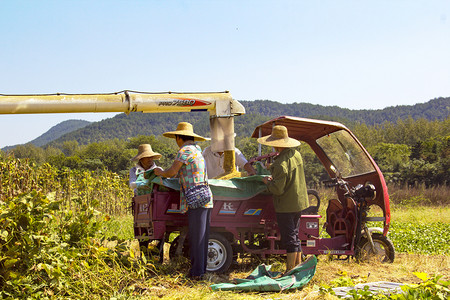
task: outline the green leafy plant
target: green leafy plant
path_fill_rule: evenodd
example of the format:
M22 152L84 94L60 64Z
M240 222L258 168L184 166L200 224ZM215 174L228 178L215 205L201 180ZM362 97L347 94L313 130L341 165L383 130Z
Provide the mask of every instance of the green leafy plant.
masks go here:
M410 285L406 285L402 287L403 293L396 295L392 295L392 299L402 300L415 299L431 299L442 300L449 299L450 295L450 281L441 281L442 276L435 275L430 277L428 274L420 272L414 272L413 274L423 281L419 284Z
M441 281L442 276L429 276L428 274L420 272L414 272L413 274L423 281L418 284L413 284L405 285L401 287L402 292L398 293L394 293L389 291L380 291L376 292L370 291L368 286L366 286L362 289L353 289L348 291L347 294L353 299L375 300L382 299L408 300L413 299L421 299L444 300L449 299L450 295L450 281ZM353 284L344 275L333 281L336 284L345 284L342 286L352 286ZM330 286L323 286L318 289L322 295L329 294L336 295Z
M443 254L447 255L450 254L450 246L448 242L450 239L450 224L441 222L427 224L413 223L405 223L393 222L390 228L389 235L395 246L397 252L433 254Z
M80 211L76 212L68 209L60 209L60 201L50 200L42 193L34 191L0 202L0 298L44 298L53 296L83 298L93 294L103 296L110 295L120 287L126 293L129 286L151 274L157 272L153 261L141 253L138 243L120 242L111 243L104 239L102 228L108 218L102 218L99 212L92 206L81 204Z

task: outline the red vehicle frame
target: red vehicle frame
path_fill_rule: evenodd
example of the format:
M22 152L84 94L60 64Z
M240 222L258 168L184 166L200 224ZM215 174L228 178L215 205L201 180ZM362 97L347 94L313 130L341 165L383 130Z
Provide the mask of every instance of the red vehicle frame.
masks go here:
M270 135L273 125L283 125L288 128L289 136L308 144L322 163L331 180L331 185L336 186L336 198L328 201L323 229L328 233L329 237L321 237L320 215L319 214L320 198L316 191L308 189L308 194L317 199L317 205L311 207L301 216L299 236L302 242L302 252L306 255L315 255L324 254L347 258L351 256L361 259L372 257L388 262L393 262L395 255L394 245L387 237L390 221L390 213L389 198L385 181L381 171L367 151L348 128L340 123L310 119L282 116L271 120L257 127L251 137ZM252 254L261 256L285 254L285 250L280 249L279 244L280 239L271 194L259 194L249 199L241 200L229 200L214 196L214 206L211 216L211 230L208 255L208 271L223 272L229 268L236 255ZM180 202L179 191L155 184L151 194L133 197L134 235L144 244L158 239L161 252L171 233L176 232L182 233L171 243L170 255L187 255L188 249L186 236L187 216L176 212ZM379 216L369 216L369 208L375 205L383 213ZM382 228L367 228L368 221L383 223ZM251 160L256 162L259 157Z

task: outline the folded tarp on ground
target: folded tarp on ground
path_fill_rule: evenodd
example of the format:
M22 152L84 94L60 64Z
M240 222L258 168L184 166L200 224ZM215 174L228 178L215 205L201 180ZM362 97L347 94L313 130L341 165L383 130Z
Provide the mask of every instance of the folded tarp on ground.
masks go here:
M245 291L278 292L290 289L296 289L301 288L307 284L313 277L315 273L317 262L316 256L311 256L303 263L299 265L280 278L274 278L280 274L280 272L272 272L268 270L272 266L260 265L245 279L235 279L236 284L228 283L222 283L211 285L210 289L214 291L222 290L223 291Z
M224 200L228 201L249 199L261 193L267 192L266 186L261 179L266 175L252 175L254 176L235 178L225 180L215 179L209 179L208 182L212 191L214 200ZM150 182L157 184L176 190L180 190L180 185L178 179L174 178L152 177Z

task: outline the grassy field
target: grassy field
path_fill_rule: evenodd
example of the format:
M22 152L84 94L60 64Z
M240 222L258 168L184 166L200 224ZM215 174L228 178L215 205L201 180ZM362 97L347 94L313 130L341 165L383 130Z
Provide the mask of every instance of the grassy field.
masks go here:
M395 261L391 264L383 264L375 262L367 263L357 263L352 259L344 261L330 259L326 256L319 256L319 260L314 278L301 290L279 293L247 293L225 292L213 292L209 290L209 286L215 283L232 282L233 278L245 278L261 262L258 258L239 260L237 265L233 265L228 273L220 275L209 274L206 280L199 282L193 282L185 277L189 269L189 264L188 260L169 261L167 256L168 244L165 250L166 255L164 263L158 266L158 276L149 277L139 288L139 295L144 299L271 299L333 299L337 297L330 295L323 295L318 292L320 287L352 286L359 283L382 281L398 282L408 284L422 282L412 273L421 272L431 275L442 275L443 280L450 280L450 255L446 255L397 252ZM421 226L432 226L439 223L444 224L446 232L450 227L450 207L403 207L399 206L392 209L392 229L399 228L406 223L416 236L421 234L414 231ZM122 238L132 238L132 219L130 215L117 220L112 220L111 225L112 232L120 234ZM284 271L284 257L274 257L263 262L272 265L273 271ZM396 248L403 248L395 244L403 241L391 237ZM449 241L444 244L435 247L448 247ZM444 237L448 237L448 233L444 233ZM403 243L410 243L407 239ZM436 233L437 237L443 234ZM421 252L419 247L416 252ZM424 237L426 241L430 237Z
M441 275L443 280L449 280L449 239L448 208L419 207L397 208L392 211L393 220L390 235L398 252L393 264L367 263L357 263L353 260L331 260L326 256L319 256L316 273L312 280L301 290L271 293L212 292L209 288L211 284L229 282L236 278L244 278L261 263L271 264L273 271L284 271L284 257L278 256L262 261L256 257L241 259L224 275L209 274L204 281L194 282L185 277L189 270L189 260L185 258L169 260L167 243L165 249L165 259L162 264L158 262L158 255L150 247L146 250L139 248L139 243L133 239L131 216L110 219L83 203L79 211L61 210L58 205L41 193L33 192L0 204L0 224L4 230L0 230L0 238L8 243L1 244L0 299L16 299L24 295L30 299L161 299L325 299L333 299L332 295L319 294L319 290L329 291L331 287L352 286L358 283L381 281L390 281L410 284L422 282L413 272L421 272L430 276ZM106 231L106 237L101 233Z
M141 254L139 244L133 237L133 221L129 211L131 191L127 186L127 181L110 172L104 173L58 170L46 164L38 167L26 161L0 157L0 299L217 299L315 299L334 298L330 295L321 295L316 291L338 286L352 286L361 282L372 282L382 280L405 283L417 283L421 281L413 272L421 272L431 275L442 275L442 280L449 280L450 234L450 189L445 186L428 189L421 187L410 188L390 187L392 220L389 235L397 251L394 264L358 263L351 259L347 261L331 260L325 256L320 256L315 276L302 290L280 293L239 293L210 291L209 286L215 283L230 282L234 278L244 278L262 261L257 258L238 260L238 264L232 266L228 273L220 275L209 274L206 281L192 282L185 276L190 268L188 259L169 260L167 246L165 260L162 264L157 262L157 255L149 253ZM284 258L280 256L267 259L264 263L271 264L274 271L284 271ZM334 195L331 190L320 191L323 203Z

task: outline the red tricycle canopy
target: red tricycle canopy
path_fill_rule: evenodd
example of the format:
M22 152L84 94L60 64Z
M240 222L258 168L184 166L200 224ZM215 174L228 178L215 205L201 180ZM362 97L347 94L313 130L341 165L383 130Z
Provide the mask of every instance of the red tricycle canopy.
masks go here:
M252 135L253 139L271 134L273 126L278 125L284 125L288 130L289 137L305 142L310 146L322 163L327 172L330 177L340 176L349 182L354 186L360 184L364 185L370 183L376 187L376 197L369 201L370 206L374 204L380 207L383 212L385 225L384 231L387 232L390 221L390 215L389 196L384 178L378 166L368 152L349 129L345 126L337 122L287 116L280 116L257 126Z

